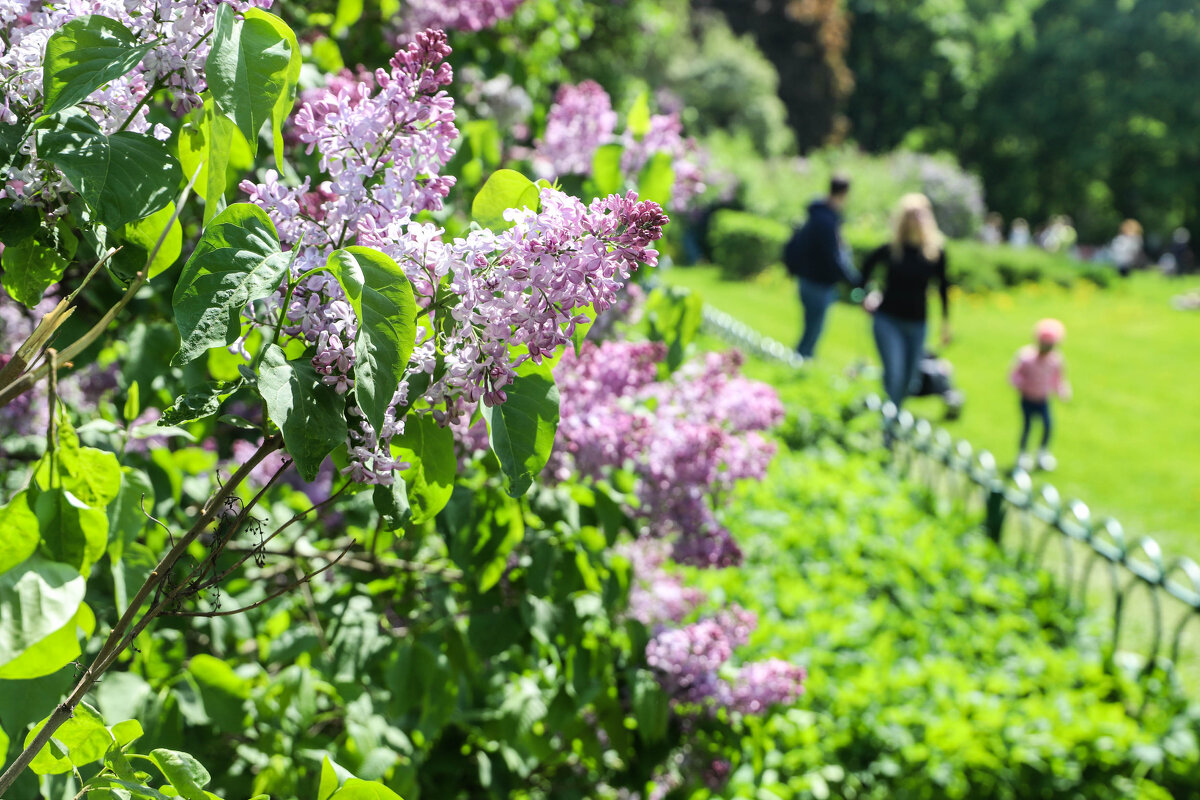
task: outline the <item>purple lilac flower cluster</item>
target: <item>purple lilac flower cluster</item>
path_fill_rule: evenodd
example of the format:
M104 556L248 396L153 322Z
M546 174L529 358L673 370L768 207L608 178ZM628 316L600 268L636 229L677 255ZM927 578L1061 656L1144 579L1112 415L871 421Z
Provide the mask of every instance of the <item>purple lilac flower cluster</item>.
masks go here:
M626 178L635 178L651 157L658 153L665 153L671 158L675 176L672 192L672 206L685 210L706 188L704 176L707 157L695 140L682 136L682 124L678 113L656 114L650 117L648 130L640 137L627 129L619 138L615 134L617 119L609 95L597 82L586 80L577 85L564 85L559 88L547 117L545 133L536 143L533 158L535 169L548 178L571 174L590 175L594 154L600 146L616 142L623 146L621 169Z
M775 705L792 703L804 693L805 668L777 659L746 663L727 678L720 674L736 648L744 644L758 622L752 612L734 606L714 617L704 619L686 626L661 629L646 646L647 663L657 671L664 687L676 705L701 706L711 711L720 708L743 714L762 714Z
M781 403L770 386L739 377L740 355L709 353L703 359L684 365L669 380L658 381L657 364L666 354L662 344L611 341L598 345L586 343L578 356L566 353L555 371L561 399L558 437L549 468L554 479L565 480L577 475L597 477L606 469L631 465L638 477L637 492L641 504L636 512L651 536L674 539L673 557L682 563L712 567L739 564L741 552L713 511L721 495L743 478L762 478L776 447L760 433L778 423L784 414Z
M681 576L663 569L670 550L662 540L640 539L618 545L617 552L630 561L632 577L627 612L629 616L649 626L665 622L679 623L700 606L706 596L698 589L684 585Z
M569 342L576 326L590 319L581 312L590 306L596 313L608 308L639 263L656 264L658 254L652 247L668 220L656 203L637 200L636 195L600 197L588 205L551 188L541 189L539 210L515 209L505 214L512 227L499 233L484 229L447 242L437 226L412 220L417 211L439 209L454 180L439 173L451 156L456 135L454 103L444 89L452 80L445 33L426 30L393 57L390 70L357 77L342 75L322 93L308 95L295 118L298 140L320 154L320 165L330 179L312 189L308 179L299 187L285 187L272 172L261 185L243 181L242 189L273 218L283 244L302 248L294 267L296 277L323 263L332 249L352 244L374 247L392 257L405 270L421 310L410 372L434 375L423 393L439 422L454 423L481 403L501 404L522 360L538 361ZM308 276L292 295L286 332L315 346L314 367L342 394L352 388L356 321L335 280L323 272ZM403 465L389 458L388 440L403 428L393 409L410 401L408 378L398 386L383 428L376 432L352 409L349 474L358 481L387 484Z
M622 137L622 172L627 175L636 175L656 153L664 153L671 157L675 176L672 192L672 204L681 209L690 209L693 200L706 190L705 171L707 155L693 138L683 136L681 120L678 113L651 115L648 131L639 139L627 130Z
M151 134L164 141L171 133L164 125L150 125L146 96L160 87L170 89L175 110L184 111L200 106L200 93L206 89L203 70L211 44L211 31L218 0L159 0L151 5L123 0L69 0L53 3L33 3L22 0L0 0L0 26L6 33L0 40L0 82L6 87L0 106L0 124L15 124L20 117L38 112L42 104L42 65L48 38L71 20L86 15L103 15L124 24L140 42L156 42L154 47L134 70L94 91L82 107L106 134L121 130ZM29 159L11 167L3 177L6 196L46 208L52 218L66 212L62 196L72 188L53 166L38 160L33 136L20 145L20 152ZM272 0L223 0L240 12L252 7L269 7Z
M596 81L586 80L576 85L565 84L558 88L553 105L548 112L544 136L536 143L535 166L546 178L569 174L587 175L591 173L593 157L599 147L612 141L617 123L617 115L613 108L608 94Z
M498 21L508 18L525 0L409 0L405 4L402 21L403 30L411 34L430 28L446 29L470 32L480 31L494 26Z

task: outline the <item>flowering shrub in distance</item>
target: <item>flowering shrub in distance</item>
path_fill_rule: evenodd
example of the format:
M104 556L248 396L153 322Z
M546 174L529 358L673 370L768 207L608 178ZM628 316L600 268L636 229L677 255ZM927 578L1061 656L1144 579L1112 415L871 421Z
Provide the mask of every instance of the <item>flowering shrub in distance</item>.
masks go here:
M591 175L607 187L613 179L611 175L593 176L593 166L602 147L611 147L617 150L618 177L627 182L634 181L656 155L661 157L671 170L667 184L673 207L684 210L705 188L704 168L707 158L694 139L683 137L679 113L650 114L646 99L642 97L627 121L627 128L619 137L615 134L617 119L608 93L595 81L587 80L575 85L560 86L548 113L544 134L535 144L533 164L546 178L570 175Z

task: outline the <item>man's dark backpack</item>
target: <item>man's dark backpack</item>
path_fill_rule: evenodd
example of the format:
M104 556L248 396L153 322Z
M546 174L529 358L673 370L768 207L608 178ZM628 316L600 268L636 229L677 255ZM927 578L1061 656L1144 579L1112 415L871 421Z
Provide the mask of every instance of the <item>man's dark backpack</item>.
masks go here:
M797 227L783 249L783 262L789 273L793 276L799 278L804 276L809 258L809 226L807 222L804 225Z

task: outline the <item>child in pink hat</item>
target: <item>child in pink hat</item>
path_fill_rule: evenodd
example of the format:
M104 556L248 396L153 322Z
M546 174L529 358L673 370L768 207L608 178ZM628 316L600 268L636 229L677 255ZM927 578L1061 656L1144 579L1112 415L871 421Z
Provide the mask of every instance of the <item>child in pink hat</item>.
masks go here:
M1026 345L1017 352L1009 380L1019 392L1023 422L1018 461L1019 467L1029 472L1036 464L1038 468L1049 471L1055 469L1056 461L1047 449L1052 431L1049 401L1051 393L1068 400L1072 391L1064 376L1065 365L1057 346L1065 336L1065 325L1056 319L1043 319L1036 324L1034 330L1036 345ZM1035 460L1025 452L1034 416L1040 417L1043 426L1041 445Z

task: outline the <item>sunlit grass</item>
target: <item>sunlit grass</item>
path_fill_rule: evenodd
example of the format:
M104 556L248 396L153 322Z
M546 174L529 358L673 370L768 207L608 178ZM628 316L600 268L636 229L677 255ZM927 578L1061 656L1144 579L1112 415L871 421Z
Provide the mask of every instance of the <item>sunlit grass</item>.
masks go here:
M1076 395L1071 402L1054 404L1056 430L1052 448L1059 460L1059 469L1048 477L1065 496L1082 498L1095 513L1116 516L1131 536L1152 535L1170 554L1200 556L1200 313L1173 310L1170 297L1197 285L1197 280L1167 280L1155 275L1140 275L1104 290L1084 281L1069 289L1034 284L1006 293L955 296L952 301L955 340L944 352L956 368L955 382L968 396L963 418L945 425L952 433L994 453L1003 466L1014 461L1020 421L1016 395L1006 382L1009 364L1016 349L1028 341L1033 323L1043 316L1062 318L1069 332L1063 351ZM771 271L748 283L722 281L715 267L689 267L663 271L663 280L699 290L707 301L766 334L791 344L799 335L799 307L793 282L781 271ZM831 310L829 326L817 355L828 364L877 363L868 316L851 305L840 305ZM940 400L926 397L912 402L912 411L938 419L943 411Z

